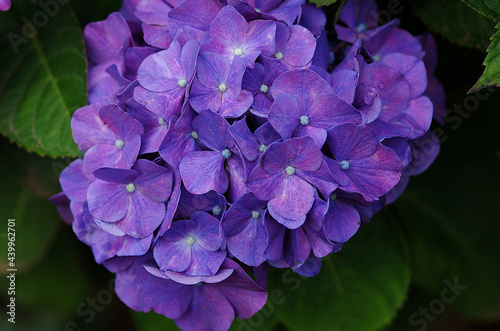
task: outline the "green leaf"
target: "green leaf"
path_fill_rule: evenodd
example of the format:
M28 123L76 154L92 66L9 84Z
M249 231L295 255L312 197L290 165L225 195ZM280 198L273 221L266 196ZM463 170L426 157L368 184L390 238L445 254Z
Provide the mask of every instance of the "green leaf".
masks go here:
M134 311L133 310L132 315L134 320L138 331L154 331L158 330L169 331L179 330L174 321L160 314L158 314L153 311L146 313Z
M86 104L85 59L81 32L69 6L60 6L57 14L51 16L44 12L39 6L20 1L16 5L22 4L8 12L11 15L21 14L25 20L17 19L20 31L10 32L0 43L0 111L0 132L27 150L54 157L79 155L78 150L72 138L70 120L74 111ZM38 22L35 14L44 14L47 19L45 25L41 24L37 27L30 22Z
M394 317L405 300L410 278L410 273L407 248L401 232L395 223L390 223L379 214L346 244L340 253L334 254L323 260L321 273L313 278L302 277L288 269L283 272L272 270L269 287L270 300L275 302L277 318L291 330L298 331L329 330L333 331L340 330L375 331L388 324Z
M450 41L459 45L477 49L483 51L487 48L489 38L493 30L494 23L487 18L476 12L460 1L454 0L435 0L414 3L416 7L414 13L418 17L434 32L439 34L450 40Z
M483 74L473 87L469 91L469 93L473 93L478 91L486 87L494 86L499 88L500 84L500 47L499 43L500 39L500 23L495 27L497 31L491 38L491 43L487 51L488 54L486 58L483 63L486 68Z
M435 178L439 178L439 182L432 178L426 179L427 174L415 180L416 185L411 185L396 204L399 216L406 231L412 256L414 281L420 286L432 292L439 298L444 287L444 280L452 282L456 279L458 283L469 287L456 298L453 304L461 313L468 317L486 319L495 314L500 306L500 266L497 261L500 251L498 212L496 201L500 201L500 177L497 172L500 167L500 159L489 153L483 152L491 146L479 146L473 150L463 153L462 158L470 161L457 164L456 158L435 169ZM465 141L473 136L462 130ZM477 127L484 131L486 127L476 123ZM494 133L488 135L494 137Z
M31 154L17 148L2 138L0 142L0 146L3 153L3 160L0 166L0 172L7 175L2 177L2 188L0 192L0 208L2 216L0 232L0 251L7 252L8 238L7 219L15 219L15 240L16 266L21 269L26 270L30 268L45 255L63 223L57 212L56 207L49 202L47 198L59 191L58 174L53 169L55 160ZM0 270L7 270L7 254L0 254Z
M496 0L461 0L465 3L477 11L485 16L490 18L496 21L500 20L500 3Z
M339 0L309 0L310 3L316 4L317 7L323 6L327 6L335 3Z
M77 259L75 259L74 252L68 249L71 244L71 238L65 238L59 237L44 260L28 272L19 266L16 275L16 302L19 307L39 312L44 312L51 315L56 315L60 321L68 322L68 318L74 317L78 305L85 302L90 293L86 275L86 271ZM4 289L8 289L7 282L10 280L3 276L0 279L0 285ZM64 325L62 325L57 329L62 330ZM19 237L22 233L16 231Z

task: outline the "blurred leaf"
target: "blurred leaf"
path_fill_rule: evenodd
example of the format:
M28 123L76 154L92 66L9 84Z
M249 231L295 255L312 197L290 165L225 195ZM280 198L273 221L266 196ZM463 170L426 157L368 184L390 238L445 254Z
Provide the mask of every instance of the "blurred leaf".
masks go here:
M7 218L15 219L15 239L16 267L26 270L43 257L57 233L62 223L55 207L47 199L58 190L57 174L52 170L53 159L44 158L21 150L1 139L0 144L2 148L3 161L0 165L0 172L7 175L2 178L2 188L0 192L0 208L2 216L0 234L0 248L1 252L7 252ZM7 265L7 254L0 254L0 270L5 270Z
M21 12L24 20L17 20L21 31L11 32L5 37L0 45L0 117L0 132L27 150L54 157L78 155L78 150L72 138L70 123L71 116L76 109L86 104L85 58L81 33L73 14L68 6L59 6L56 13L47 13L37 5L19 1L11 13ZM31 18L38 26L31 24L27 18Z
M153 311L146 313L141 312L133 311L133 318L137 327L138 331L154 331L158 330L167 331L172 331L179 330L174 321L162 315L158 314Z
M492 21L480 14L476 12L460 1L456 0L435 0L431 1L416 2L414 14L418 17L433 31L445 37L454 43L483 51L487 48L489 42L489 38L494 30Z
M395 224L378 215L346 244L340 253L334 254L323 260L321 273L312 279L302 277L288 270L281 272L272 270L269 290L278 289L283 293L283 299L276 304L276 316L291 330L301 331L306 330L343 330L370 331L377 330L386 325L392 320L405 300L410 278L410 273L407 248L402 234Z
M499 43L500 39L500 23L495 27L497 31L491 38L491 43L487 51L488 54L486 58L483 63L486 68L483 74L473 87L470 89L469 93L475 92L486 87L493 86L498 87L500 84L500 47Z
M27 309L54 314L58 317L60 323L65 322L74 315L79 304L85 301L89 293L85 270L74 258L72 251L67 249L70 244L69 239L60 238L50 250L46 258L27 273L20 265L16 274L16 293L15 295L17 304ZM8 279L5 277L1 277L0 284L3 288L8 288L7 283ZM60 325L60 329L63 329L64 325ZM21 232L16 231L20 237Z
M500 3L496 0L461 0L465 3L480 13L496 21L500 20Z
M322 6L327 6L335 3L339 0L309 0L309 2L315 4L319 7Z
M452 282L456 279L459 284L467 286L452 304L465 316L486 319L500 306L500 267L498 260L500 245L498 238L500 231L496 202L500 201L498 168L500 168L500 159L493 160L486 155L479 155L472 163L465 163L460 166L448 167L445 176L440 176L440 185L432 185L435 181L418 180L419 188L410 187L397 202L397 209L407 234L413 265L413 278L416 283L439 297L445 287L444 280Z

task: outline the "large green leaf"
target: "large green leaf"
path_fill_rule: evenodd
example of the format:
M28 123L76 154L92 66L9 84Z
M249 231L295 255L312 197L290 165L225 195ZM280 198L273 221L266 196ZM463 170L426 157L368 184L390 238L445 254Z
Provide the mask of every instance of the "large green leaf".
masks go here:
M290 330L300 331L327 330L333 331L342 330L371 331L379 329L391 321L405 300L410 278L410 273L407 248L401 232L394 222L390 222L379 215L344 246L342 251L323 260L321 272L315 278L303 278L289 270L272 272L269 289L271 294L276 289L282 292L280 296L276 295L276 315Z
M459 132L453 133L453 138L443 143L441 155L433 166L424 174L412 180L407 190L396 204L400 219L406 231L412 257L414 282L432 292L438 298L445 287L444 280L452 281L456 278L458 283L469 287L456 298L453 304L464 316L486 319L495 315L500 307L500 265L497 260L500 253L498 203L500 199L500 175L498 171L500 165L497 124L499 116L496 112L481 111L495 109L500 101L497 95L493 94L486 100L481 100L481 110L463 122Z
M483 63L486 68L483 74L473 87L470 89L469 93L475 92L486 87L493 86L497 87L500 86L500 47L499 43L500 39L500 23L495 27L497 31L491 38L491 43L487 51L488 54L486 58Z
M482 14L496 21L500 20L500 2L497 0L462 0L462 1Z
M488 40L494 30L492 21L473 10L459 0L435 0L431 1L416 2L414 12L432 31L445 37L454 43L459 45L478 49L484 51L487 47L489 42Z
M81 32L71 10L67 5L59 7L56 15L49 15L37 5L24 1L19 1L8 13L0 13L0 22L8 15L16 17L20 30L7 33L0 44L0 117L0 132L27 150L54 157L78 155L78 150L72 138L70 123L71 116L76 109L86 104L85 59ZM38 27L32 25L31 21L38 22Z
M0 222L0 250L7 253L7 219L15 219L15 234L16 266L20 269L27 270L44 256L55 237L62 223L55 207L48 201L48 197L58 192L59 188L55 164L55 160L38 156L19 149L1 137L0 144L3 160L0 165L0 172L7 175L2 177L2 183L0 191L0 214L3 218ZM5 270L8 262L6 254L0 254L0 270Z

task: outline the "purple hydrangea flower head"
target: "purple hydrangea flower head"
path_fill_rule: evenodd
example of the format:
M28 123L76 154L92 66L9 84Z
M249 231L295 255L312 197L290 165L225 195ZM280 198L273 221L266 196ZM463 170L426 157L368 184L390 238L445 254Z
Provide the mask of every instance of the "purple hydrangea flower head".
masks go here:
M253 102L252 96L250 92L241 89L241 84L245 68L243 61L238 57L233 58L232 63L227 59L221 55L213 52L204 52L200 54L198 61L197 76L193 84L189 101L194 110L198 112L207 109L219 113L225 117L239 117L249 109Z
M237 162L234 148L234 142L228 132L229 126L227 122L221 115L208 111L202 111L198 116L193 119L192 125L194 130L197 134L199 140L210 150L202 151L195 151L187 153L179 165L180 173L184 182L186 189L193 194L203 194L213 190L221 194L225 193L228 188L228 176L225 169L225 162Z
M412 176L421 173L433 162L439 151L439 140L429 130L433 118L442 119L444 106L443 89L434 76L437 60L435 42L430 35L415 37L400 27L397 19L379 27L375 0L348 0L341 11L335 34L326 30L326 11L302 0L124 0L122 8L104 21L89 24L84 32L89 62L88 85L90 105L75 111L71 123L74 139L84 156L71 163L60 175L62 192L51 199L80 240L91 247L95 260L117 274L116 291L121 300L135 310L147 312L152 310L173 319L182 330L228 330L234 318L249 318L265 305L268 268L288 268L309 278L320 272L322 258L339 250L381 208L399 198ZM245 271L253 272L255 283Z
M361 123L361 116L355 108L334 94L328 83L311 70L297 70L287 72L278 77L274 83L272 91L275 100L269 111L269 121L284 140L296 136L294 137L308 136L312 137L318 146L322 146L326 139L327 130L337 125L345 123Z
M0 0L0 10L3 11L8 11L10 9L11 5L11 1L9 0Z
M236 55L243 60L246 67L254 67L254 63L257 57L261 54L271 56L275 47L276 26L273 21L259 20L253 21L249 23L231 6L224 6L212 23L209 30L211 38L202 45L202 51L208 51L215 52L224 56L231 62Z
M113 223L124 233L137 238L148 237L161 224L165 215L165 202L170 197L172 186L172 173L167 169L146 160L137 160L133 169L123 169L103 168L95 171L96 180L90 184L87 194L89 209L93 217L104 222Z
M222 227L227 238L227 250L239 260L247 265L256 267L260 265L265 261L264 252L267 246L267 235L264 223L264 218L266 211L267 202L259 200L251 193L247 193L238 199L227 212L222 221Z
M272 144L267 149L260 164L254 169L249 177L249 186L254 194L261 200L268 201L268 211L278 222L291 229L299 228L305 221L307 214L313 206L315 192L314 185L326 194L338 187L326 168L322 152L311 137L302 137Z
M338 182L341 189L346 191L359 193L368 201L372 201L377 199L386 193L396 185L400 180L402 169L402 165L398 156L390 149L381 145L374 130L364 125L344 124L331 129L328 132L327 144L335 159L335 160L327 159L329 167L333 175Z
M219 220L205 212L200 211L195 213L190 216L189 220L182 220L173 223L171 227L156 243L153 251L154 257L161 270L166 270L183 273L187 276L211 276L216 274L226 257L226 251L220 250L222 241Z
M303 0L234 0L228 0L227 3L235 8L248 20L262 19L283 21L289 25L293 24L296 19L301 13L301 7L305 1Z

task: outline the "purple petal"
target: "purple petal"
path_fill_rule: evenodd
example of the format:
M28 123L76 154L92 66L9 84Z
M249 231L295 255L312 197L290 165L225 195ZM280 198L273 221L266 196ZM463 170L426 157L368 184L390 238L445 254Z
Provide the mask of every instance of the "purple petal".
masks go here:
M192 124L193 128L198 134L198 139L210 149L221 151L231 146L231 137L228 131L229 129L229 123L220 115L210 111L205 110L193 119Z
M359 229L361 222L360 216L358 212L354 207L343 202L338 199L328 199L328 209L325 215L324 224L325 232L328 238L334 242L341 243L347 242Z
M292 175L285 178L284 183L284 187L281 195L269 201L268 206L269 213L280 223L290 229L295 229L301 226L304 222L306 218L306 215L312 207L315 193L312 186L301 178Z
M196 151L187 154L181 162L179 166L180 173L185 185L186 189L193 194L203 194L213 190L222 194L228 189L228 178L224 168L224 158L221 154L221 152L203 151L198 152Z
M90 184L87 195L89 208L90 211L94 217L107 222L116 222L126 216L130 202L130 194L126 189L124 184L119 184L106 182L99 180L97 180Z
M300 124L300 117L301 115L298 100L293 95L286 93L277 95L269 111L268 117L270 122L273 127L280 135L284 139L291 138L295 130Z
M160 202L165 202L169 198L172 191L172 182L173 184L172 172L167 169L156 164L148 160L140 159L134 164L134 168L139 174L134 183L136 185L136 189L153 201Z

